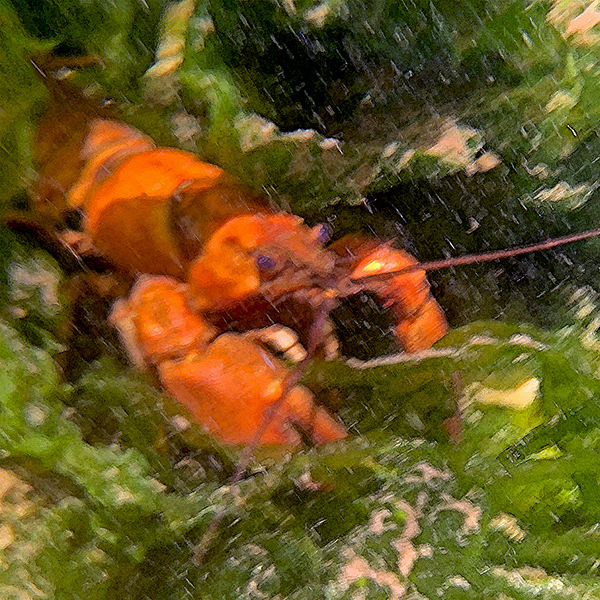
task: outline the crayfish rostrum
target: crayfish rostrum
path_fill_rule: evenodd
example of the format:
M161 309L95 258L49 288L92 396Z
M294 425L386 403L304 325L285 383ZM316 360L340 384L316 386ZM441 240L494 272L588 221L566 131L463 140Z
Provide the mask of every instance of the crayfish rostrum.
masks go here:
M96 252L134 281L127 298L118 299L110 315L135 365L155 369L162 386L207 431L225 444L299 444L298 426L315 444L345 438L347 430L294 378L290 379L288 368L263 346L258 326L274 322L283 304L293 307L287 311L309 314L308 325L326 305L328 311L344 298L365 289L377 295L394 316L396 338L404 351L413 352L428 348L447 332L446 317L431 294L424 270L418 270L387 278L360 279L417 264L414 258L384 241L349 236L326 248L330 228L320 225L309 227L299 217L274 210L229 174L189 152L157 146L148 136L118 120L97 115L87 119L81 134L69 138L62 151L50 142L66 132L55 111L46 118L40 134L39 179L33 195L38 207L60 211L77 209L82 214L82 231L63 239L82 252ZM242 307L250 317L243 333L226 332L228 318ZM309 342L317 352L323 337L318 331Z

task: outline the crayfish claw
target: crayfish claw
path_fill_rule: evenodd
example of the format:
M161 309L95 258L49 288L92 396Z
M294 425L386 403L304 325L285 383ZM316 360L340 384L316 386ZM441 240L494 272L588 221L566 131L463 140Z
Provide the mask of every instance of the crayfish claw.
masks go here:
M225 444L240 445L255 443L256 433L265 427L258 443L294 447L300 444L301 438L293 428L293 424L299 425L316 444L337 440L346 436L346 431L326 410L315 405L311 393L301 385L292 388L279 407L275 403L282 397L288 372L281 364L255 341L243 335L228 333L220 336L211 344L205 353L192 353L182 360L164 362L158 366L159 377L168 394L186 409L193 420Z
M315 403L311 392L303 386L297 386L289 395L286 402L290 415L290 420L301 428L307 435L314 444L321 444L340 440L346 438L348 434L345 428L324 408Z
M204 348L215 335L215 330L198 315L189 309L186 302L186 286L175 279L164 276L140 276L134 286L128 299L116 301L108 321L118 330L129 357L136 366L159 363L164 360L182 357L192 350Z
M446 319L442 310L431 294L430 287L424 270L416 270L383 280L366 280L361 289L373 292L379 296L387 308L391 310L397 321L395 331L397 341L404 351L412 353L427 349L444 336L448 329ZM418 261L407 252L393 248L390 243L358 238L353 236L337 242L335 250L342 258L350 263L351 279L356 281L369 276L395 272L418 264Z
M281 325L272 325L261 329L253 330L246 335L256 339L265 345L276 354L280 355L285 359L292 363L298 363L305 359L307 355L306 349L300 344L298 334L288 327Z
M431 296L419 307L418 311L408 318L401 319L396 328L396 336L405 351L409 353L413 353L428 349L437 341L443 337L448 331L448 327L444 313L435 299Z

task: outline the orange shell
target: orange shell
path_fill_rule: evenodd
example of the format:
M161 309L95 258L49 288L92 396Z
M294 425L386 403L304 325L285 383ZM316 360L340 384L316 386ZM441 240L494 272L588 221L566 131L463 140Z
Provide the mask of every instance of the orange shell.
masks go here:
M259 291L260 275L256 263L257 252L272 256L284 264L293 264L299 272L310 272L316 275L326 276L334 266L334 257L323 245L314 230L305 225L301 218L284 213L265 214L257 213L232 218L214 232L202 254L189 265L188 280L190 285L191 303L196 310L207 310L213 308L223 308L247 298Z
M86 162L77 181L68 192L67 197L70 206L78 208L84 206L93 189L109 177L118 166L129 156L145 151L153 149L155 146L151 139L141 134L124 137L131 128L124 126L127 130L118 132L106 131L96 140L94 145L88 135L81 155L86 157ZM121 134L122 140L117 136L117 132ZM109 133L113 134L107 141Z
M238 247L225 246L218 252L201 254L189 267L188 278L190 289L190 303L194 310L201 311L226 308L253 295L258 290L260 283L259 273L254 258L240 252Z
M448 326L444 313L431 294L425 271L420 270L395 276L386 281L373 281L367 284L367 288L378 294L393 313L397 322L396 335L399 343L406 352L412 353L428 349L448 332ZM338 252L354 257L353 279L370 275L381 274L418 264L417 260L406 252L394 248L388 243L378 243L374 240L365 240L355 237L338 242Z
M135 351L139 352L144 362L156 364L167 359L179 358L194 350L204 349L217 332L199 316L188 308L185 299L187 286L173 279L162 276L143 276L135 284L128 299L120 301L111 315L111 320L121 332L125 331L125 323L131 323L134 337Z
M108 148L120 144L135 140L148 142L153 147L155 147L153 140L137 129L114 119L106 119L98 118L92 120L89 125L89 128L80 153L80 157L86 161L98 155Z
M197 190L203 183L207 190L214 186L225 174L220 168L201 161L193 154L173 149L163 148L140 153L129 158L114 171L111 177L95 188L87 202L85 227L97 249L114 265L125 271L161 274L182 277L185 272L185 264L179 248L175 233L171 228L170 213L173 196L181 185L193 179Z
M257 343L243 336L235 334L223 334L210 345L206 353L189 355L186 359L179 361L167 361L158 367L161 382L169 394L187 408L194 420L203 426L208 432L227 444L249 444L264 421L267 409L278 399L283 387L287 373L281 364ZM294 422L299 423L316 442L325 442L338 440L346 436L346 430L323 409L315 405L309 391L298 385L290 393L261 437L260 443L295 446L300 443L300 435L290 426Z
M396 334L404 350L409 353L419 352L428 349L448 332L448 327L445 315L443 311L435 299L430 296L417 313L410 317L399 319L396 329Z

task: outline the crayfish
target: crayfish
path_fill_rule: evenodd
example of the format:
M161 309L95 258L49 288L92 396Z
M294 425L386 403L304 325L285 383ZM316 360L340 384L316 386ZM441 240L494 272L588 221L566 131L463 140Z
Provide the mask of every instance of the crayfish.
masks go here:
M427 349L448 331L444 313L431 294L425 270L511 256L597 235L596 231L554 240L540 245L422 264L387 241L348 236L326 247L331 231L327 225L308 226L301 218L276 210L230 175L187 151L157 146L147 135L115 118L93 113L73 134L69 122L81 119L83 109L76 103L71 112L62 104L48 112L38 134L39 177L32 195L37 207L47 214L78 210L84 224L79 232L63 231L60 238L74 253L97 253L133 282L127 297L116 300L110 315L132 362L141 369L153 369L166 392L185 408L195 423L223 443L253 447L258 444L297 446L301 441L300 429L314 444L344 439L347 430L299 382L306 363L323 349L329 312L345 298L365 290L378 296L395 319L395 336L400 347L410 353ZM264 345L263 327L278 321L285 314L302 325L304 340L308 347L305 358L291 371ZM232 320L242 332L230 331ZM63 138L63 147L57 151L56 140Z
M148 136L120 120L95 113L82 120L85 109L76 101L69 111L70 94L65 101L52 105L41 121L37 142L39 176L31 195L39 211L54 216L78 210L82 225L80 231L61 231L61 239L75 254L97 254L133 282L127 297L116 300L108 320L116 327L133 364L155 372L164 390L186 409L194 422L223 443L243 445L254 443L294 446L301 442L300 430L314 443L330 442L346 437L345 427L314 399L310 391L298 383L302 366L291 371L264 345L261 327L277 322L283 312L302 325L309 354L301 366L323 347L328 312L344 299L365 289L378 296L395 318L395 337L403 350L412 353L430 347L448 330L444 314L432 295L423 269L377 281L371 277L418 264L411 255L379 240L347 237L326 248L331 232L328 225L307 226L301 218L274 209L229 174L189 152L158 146ZM229 331L231 320L241 321L240 332Z

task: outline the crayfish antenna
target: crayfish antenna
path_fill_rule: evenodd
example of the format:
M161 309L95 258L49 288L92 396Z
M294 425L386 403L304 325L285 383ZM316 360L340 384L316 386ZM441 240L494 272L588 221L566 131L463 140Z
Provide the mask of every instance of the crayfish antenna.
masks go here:
M577 233L550 239L538 243L482 253L469 254L452 258L423 262L417 262L381 272L366 273L368 272L355 273L350 277L355 284L364 284L379 281L384 282L397 276L422 271L431 271L460 266L483 263L535 252L547 250L556 247L600 236L600 229L592 229Z

